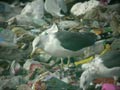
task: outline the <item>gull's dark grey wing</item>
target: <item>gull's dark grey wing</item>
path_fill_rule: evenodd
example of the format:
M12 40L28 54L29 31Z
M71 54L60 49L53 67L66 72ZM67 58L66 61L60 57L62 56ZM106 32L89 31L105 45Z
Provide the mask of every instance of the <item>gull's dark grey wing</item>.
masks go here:
M120 67L120 51L111 51L101 56L102 60L103 60L103 64L107 67L109 68L116 67Z
M72 50L73 51L77 51L85 47L87 47L93 45L95 42L97 37L96 36L96 35L90 32L80 32L82 33L78 32L73 32L63 31L59 31L54 34L56 34L56 38L60 41L61 45L62 46L66 49Z

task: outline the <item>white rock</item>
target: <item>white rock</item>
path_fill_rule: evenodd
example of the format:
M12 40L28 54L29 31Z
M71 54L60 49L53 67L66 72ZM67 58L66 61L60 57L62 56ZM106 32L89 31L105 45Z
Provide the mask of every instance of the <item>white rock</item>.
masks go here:
M44 4L43 0L35 0L32 2L27 4L21 12L21 15L26 15L31 17L35 19L41 19L44 15Z
M73 6L71 9L71 13L76 16L82 15L86 13L86 12L99 5L99 1L94 0L90 0L90 1L82 3L80 2L81 3L77 3L74 5Z
M75 21L72 21L68 20L70 21L64 20L66 21L61 21L59 24L59 26L65 29L69 28L73 28L79 26L79 22Z

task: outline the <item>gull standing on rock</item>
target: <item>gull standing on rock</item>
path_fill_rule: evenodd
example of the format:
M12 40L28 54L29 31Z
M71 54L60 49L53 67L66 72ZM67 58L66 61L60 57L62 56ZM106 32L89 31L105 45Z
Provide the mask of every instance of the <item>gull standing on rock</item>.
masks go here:
M52 27L44 31L38 36L33 40L32 45L33 49L31 55L32 57L35 53L37 48L41 48L42 49L49 54L53 56L61 58L61 62L63 62L62 58L67 57L68 57L68 63L70 58L71 57L76 56L80 56L80 55L85 49L87 47L94 45L94 44L96 41L96 35L94 33L88 32L71 32L63 30L58 30L58 28L56 24L53 24Z

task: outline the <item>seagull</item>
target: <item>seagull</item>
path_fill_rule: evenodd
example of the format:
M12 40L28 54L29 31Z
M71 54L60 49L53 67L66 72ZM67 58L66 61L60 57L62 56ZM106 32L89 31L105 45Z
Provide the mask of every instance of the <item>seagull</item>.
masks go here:
M51 28L48 29L44 31L35 38L32 43L33 50L32 51L31 56L33 56L37 48L41 48L43 50L47 53L51 55L51 56L55 56L56 57L61 58L61 62L63 62L62 58L68 57L68 64L69 62L70 57L79 56L82 52L83 54L84 49L87 47L94 45L95 41L96 43L96 38L97 38L95 34L90 32L71 32L63 30L58 30L58 28L56 24L54 23Z
M86 65L85 71L81 74L80 81L80 88L83 88L81 89L86 90L92 81L97 78L102 77L112 77L116 80L115 81L118 79L116 78L120 76L120 62L119 64L120 60L120 51L111 51L101 56L97 56L92 62L85 65L84 64L84 68Z
M45 7L46 12L50 13L52 16L57 17L63 17L65 15L61 14L61 11L65 12L63 13L67 13L67 7L64 1L65 0L45 0L44 9Z

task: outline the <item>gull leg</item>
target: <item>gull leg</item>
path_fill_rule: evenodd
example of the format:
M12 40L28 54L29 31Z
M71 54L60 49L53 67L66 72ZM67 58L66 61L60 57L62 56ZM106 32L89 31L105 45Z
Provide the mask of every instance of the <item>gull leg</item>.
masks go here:
M70 61L70 57L68 57L67 66L69 69Z
M61 65L61 70L64 70L64 67L63 58L61 58L61 63L60 67Z
M71 62L71 60L69 56L68 59L67 65L68 69L70 67L75 67L74 61Z
M64 76L64 67L63 58L61 58L61 62L60 67L61 71L60 69L61 75L60 73L60 78L61 80Z
M118 77L114 76L113 79L114 77L114 83L116 86L118 78Z

